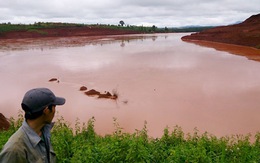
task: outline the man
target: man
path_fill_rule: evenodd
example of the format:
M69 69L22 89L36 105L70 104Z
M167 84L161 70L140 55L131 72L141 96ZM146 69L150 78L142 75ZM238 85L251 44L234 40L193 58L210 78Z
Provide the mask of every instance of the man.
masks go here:
M53 126L52 120L55 114L55 105L62 105L65 103L65 99L61 97L56 97L50 89L44 88L34 88L36 89L29 90L24 96L22 103L22 108L25 112L25 120L22 125L10 138L3 148L0 154L0 163L20 163L24 162L41 163L52 163L56 161L56 157L50 142L50 131Z

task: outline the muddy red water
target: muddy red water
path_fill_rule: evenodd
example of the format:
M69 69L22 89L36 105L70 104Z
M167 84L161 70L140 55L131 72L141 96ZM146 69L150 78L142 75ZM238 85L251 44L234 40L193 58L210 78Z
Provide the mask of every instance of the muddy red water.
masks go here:
M146 120L149 135L153 137L161 137L163 130L167 125L171 129L178 124L186 132L192 132L195 127L201 132L207 131L218 136L224 136L234 134L241 134L254 133L260 130L260 62L249 60L245 57L232 54L226 51L219 51L213 48L200 46L192 43L183 42L180 38L185 34L155 34L153 35L139 35L96 37L49 38L41 39L0 40L0 74L1 78L0 89L0 112L8 117L17 115L23 95L29 89L36 87L49 87L56 95L65 97L67 101L65 105L57 108L58 114L74 125L77 118L82 122L87 122L91 117L95 117L95 128L98 134L110 134L114 131L113 117L117 118L118 122L125 132L133 132L137 129L141 130ZM102 92L116 92L118 96L117 100L109 99L99 99L92 96L88 96L80 90L82 86ZM56 80L49 83L52 78Z

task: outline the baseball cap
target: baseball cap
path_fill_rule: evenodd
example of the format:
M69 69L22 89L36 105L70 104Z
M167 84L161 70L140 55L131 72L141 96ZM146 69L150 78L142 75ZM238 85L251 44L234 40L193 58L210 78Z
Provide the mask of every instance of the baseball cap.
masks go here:
M34 113L42 110L46 107L50 105L61 105L65 104L65 98L60 97L56 97L52 91L47 88L35 88L26 92L24 96L21 104L23 109L27 112L30 111L28 112ZM26 111L23 106L24 104L26 107Z

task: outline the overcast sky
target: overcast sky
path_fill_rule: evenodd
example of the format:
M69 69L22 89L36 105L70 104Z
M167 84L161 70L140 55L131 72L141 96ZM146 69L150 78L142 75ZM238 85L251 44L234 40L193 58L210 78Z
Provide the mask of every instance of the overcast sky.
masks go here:
M139 25L150 26L154 25L158 27L175 27L191 25L225 25L235 23L244 20L252 15L260 13L260 0L0 0L0 23L10 22L13 23L20 23L49 22L66 22L73 23L96 24L112 24L117 25L121 19L127 24L132 25Z

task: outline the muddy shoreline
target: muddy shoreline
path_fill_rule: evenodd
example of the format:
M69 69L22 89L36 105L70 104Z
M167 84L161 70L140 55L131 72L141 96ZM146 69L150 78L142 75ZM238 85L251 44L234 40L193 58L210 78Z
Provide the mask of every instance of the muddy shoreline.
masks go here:
M232 25L222 26L217 27L202 31L203 32L194 33L182 37L181 39L184 41L194 43L201 46L211 47L217 50L222 51L226 51L232 54L244 56L251 60L260 61L260 14L258 14L250 17L241 23Z

